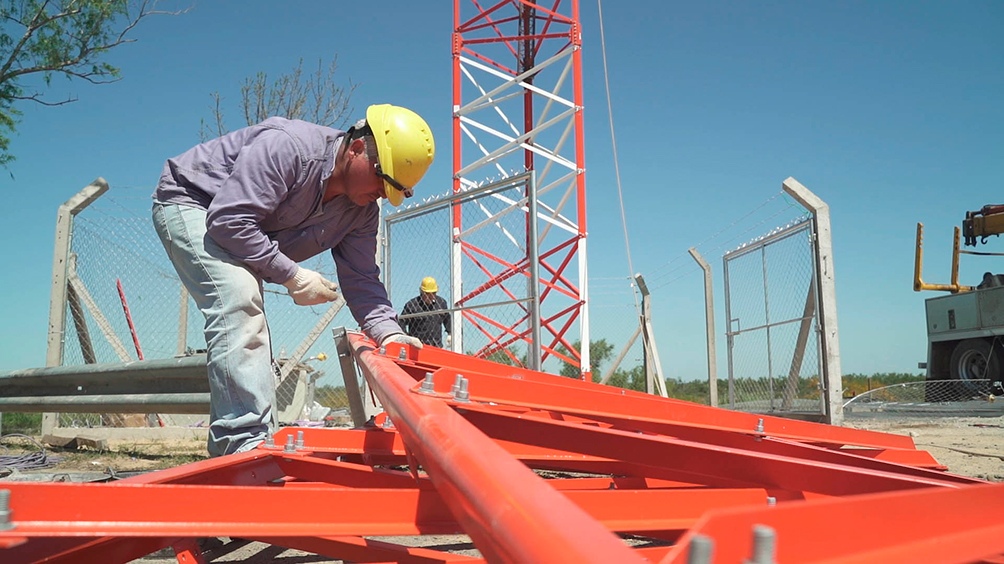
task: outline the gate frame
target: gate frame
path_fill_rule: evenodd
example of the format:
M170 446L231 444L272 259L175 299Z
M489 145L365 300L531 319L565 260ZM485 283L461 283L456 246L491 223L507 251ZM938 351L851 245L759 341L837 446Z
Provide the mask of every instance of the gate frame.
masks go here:
M817 322L818 369L822 388L820 397L822 417L825 422L835 425L843 424L842 375L839 356L839 341L829 208L825 202L792 177L788 177L782 184L782 189L809 212L810 245L813 263L811 279L803 315L803 326L799 341L807 329L804 321L811 314ZM731 320L731 301L729 297L729 277L727 265L731 255L740 255L750 252L755 248L762 249L774 241L791 236L795 225L790 225L759 240L757 246L730 252L723 255L724 284L726 303L726 332L728 351L728 372L729 378L728 401L730 408L734 407L733 335ZM801 221L796 228L803 229ZM768 330L772 323L766 320ZM797 345L794 354L800 354Z

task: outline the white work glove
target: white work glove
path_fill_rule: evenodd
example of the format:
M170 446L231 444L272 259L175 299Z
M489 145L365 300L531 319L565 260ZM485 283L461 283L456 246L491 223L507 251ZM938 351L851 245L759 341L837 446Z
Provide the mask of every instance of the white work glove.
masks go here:
M338 296L336 284L326 279L317 272L298 266L294 277L283 283L295 304L303 306L316 305L336 300Z
M448 334L447 333L444 343L445 344L445 348L450 348L452 344L452 335Z
M407 335L403 333L392 333L383 338L380 344L381 347L385 346L390 343L398 343L410 345L416 348L423 348L423 343L418 338Z

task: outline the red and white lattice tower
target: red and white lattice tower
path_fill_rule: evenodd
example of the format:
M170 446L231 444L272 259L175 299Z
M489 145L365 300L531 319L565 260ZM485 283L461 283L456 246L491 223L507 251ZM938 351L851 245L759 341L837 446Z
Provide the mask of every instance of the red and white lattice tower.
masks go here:
M512 199L498 210L476 202L454 205L452 216L454 266L453 303L460 308L470 304L475 297L491 290L509 298L524 295L528 283L538 279L536 296L539 300L539 342L534 342L529 305L518 316L495 316L478 309L463 309L464 330L478 332L478 356L505 354L518 361L511 351L514 345L527 346L529 358L555 358L578 367L583 379L590 379L586 243L586 219L581 42L578 0L549 0L546 4L528 0L504 0L490 4L477 0L455 0L453 43L453 193L458 193L532 170L537 194L531 205L528 188L521 199ZM461 236L472 221L492 223L495 215L521 213L525 224L538 221L536 242L525 234L519 237L499 226L498 240L522 250L517 261L489 245L466 240ZM467 272L485 277L473 283Z

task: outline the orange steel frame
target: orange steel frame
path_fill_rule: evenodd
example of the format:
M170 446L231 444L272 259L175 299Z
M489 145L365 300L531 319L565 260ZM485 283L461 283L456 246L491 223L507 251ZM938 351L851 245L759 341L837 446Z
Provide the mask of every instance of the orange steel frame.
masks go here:
M483 560L366 537L468 534L485 559L494 562L956 562L991 561L1004 551L1004 486L949 473L908 437L724 410L502 365L430 347L417 349L395 344L380 352L362 334L348 333L353 356L384 410L369 426L353 429L285 428L276 433L272 446L107 483L2 483L0 499L0 562L127 562L165 547L174 547L180 562L201 562L195 538L225 536L250 539L352 561L471 562ZM697 549L710 546L712 556L701 560ZM9 496L9 512L3 512L3 495ZM754 541L768 531L771 543ZM766 552L774 560L755 560Z

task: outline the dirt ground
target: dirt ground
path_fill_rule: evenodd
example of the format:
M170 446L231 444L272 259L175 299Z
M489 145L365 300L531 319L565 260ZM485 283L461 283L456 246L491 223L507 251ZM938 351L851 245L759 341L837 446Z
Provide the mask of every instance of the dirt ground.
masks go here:
M915 417L873 417L849 418L845 420L845 426L911 436L918 449L929 451L941 463L948 467L948 472L996 482L1004 481L1004 417Z
M36 468L25 470L0 469L0 479L15 480L44 480L49 476L61 481L97 481L104 475L111 479L178 466L207 458L205 441L196 439L182 440L106 441L103 448L91 446L80 446L76 448L61 448L41 443L41 437L29 437L18 435L5 435L0 443L0 456L11 457L19 455L37 455L40 448L44 448L44 457L51 465L45 468Z
M849 427L911 436L919 449L927 450L940 462L948 466L949 472L997 482L1004 481L1004 417L925 417L911 416L859 417L847 417L844 424ZM95 478L87 475L104 473L112 477L173 467L207 458L203 439L109 441L105 450L85 446L75 449L60 449L45 444L45 456L57 463L44 469L30 470L30 474L67 474L75 478ZM7 435L0 442L0 457L39 452L38 436L30 439ZM11 474L0 469L0 479L12 479Z
M845 426L911 436L919 449L927 450L952 473L998 482L1004 481L1004 417L852 417L845 420ZM57 461L53 467L25 472L0 472L0 480L34 479L69 481L95 481L177 466L206 458L204 441L192 439L168 441L128 441L110 442L105 450L82 448L75 450L46 448L46 455ZM246 564L262 564L266 562L311 563L329 563L334 561L304 552L235 539L210 539L205 547L207 559L212 562L242 562ZM479 555L465 536L430 536L412 539L415 545L445 550L470 556ZM13 437L4 437L0 446L0 456L14 456L39 451L29 440ZM169 549L139 560L143 564L163 564L177 562Z

